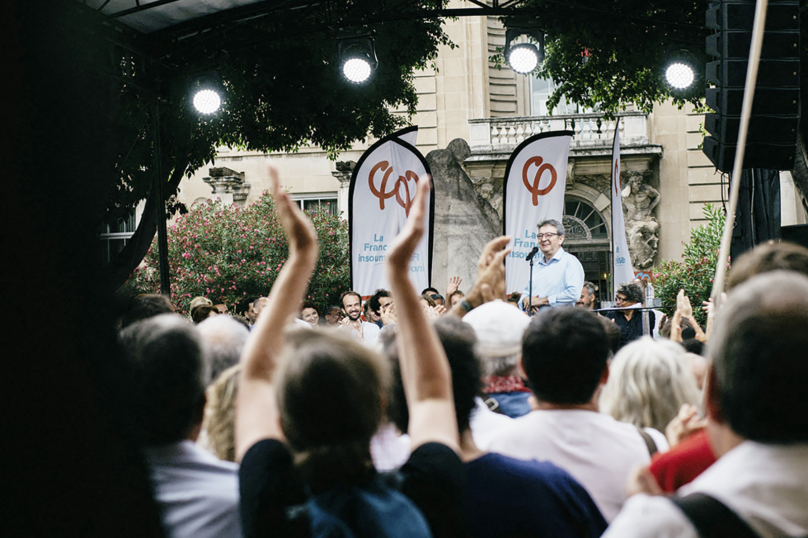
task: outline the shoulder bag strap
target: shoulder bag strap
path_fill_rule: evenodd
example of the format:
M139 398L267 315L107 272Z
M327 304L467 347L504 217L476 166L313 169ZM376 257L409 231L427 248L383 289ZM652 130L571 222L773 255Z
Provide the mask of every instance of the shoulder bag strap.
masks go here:
M653 457L658 451L658 449L655 442L649 433L647 433L643 428L637 427L639 433L643 439L648 449L650 456Z
M756 532L732 510L716 499L708 495L700 493L695 493L682 497L670 497L670 499L687 517L696 529L701 538L760 538Z

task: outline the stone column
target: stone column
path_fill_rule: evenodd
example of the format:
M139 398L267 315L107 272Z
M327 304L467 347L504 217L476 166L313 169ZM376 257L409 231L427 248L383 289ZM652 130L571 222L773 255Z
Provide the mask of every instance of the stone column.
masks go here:
M340 187L338 195L338 211L342 212L343 217L346 221L348 219L349 203L349 195L350 181L357 162L351 161L340 161L336 163L336 171L331 172L334 177L338 179L340 183Z
M251 185L245 182L245 173L236 171L222 167L222 168L209 168L210 177L204 177L203 181L211 187L212 191L213 197L220 199L223 203L228 204L236 203L241 206L244 205L251 189Z

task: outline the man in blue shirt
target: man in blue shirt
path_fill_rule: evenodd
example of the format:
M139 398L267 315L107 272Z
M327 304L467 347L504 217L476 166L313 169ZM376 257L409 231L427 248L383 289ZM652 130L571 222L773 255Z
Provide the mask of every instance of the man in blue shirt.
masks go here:
M565 231L563 225L556 220L544 220L538 224L539 233L537 237L542 255L533 268L533 277L532 288L533 292L532 307L532 313L536 313L539 309L560 306L574 306L580 297L584 281L584 271L582 265L575 256L564 251L563 246ZM522 310L527 311L529 300L529 281L522 295L519 303Z

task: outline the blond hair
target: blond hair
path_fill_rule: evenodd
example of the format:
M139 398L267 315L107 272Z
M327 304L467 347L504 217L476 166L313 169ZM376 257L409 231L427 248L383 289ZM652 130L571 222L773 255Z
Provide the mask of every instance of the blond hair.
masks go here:
M671 342L658 342L646 336L623 347L615 356L611 364L609 378L600 397L600 410L620 421L630 423L640 427L650 427L664 432L666 426L677 414L682 404L699 405L701 400L695 377L685 355L684 348Z
M234 429L236 395L238 378L242 367L238 364L223 371L206 390L207 401L203 423L203 429L207 436L206 444L209 450L219 459L229 461L235 461Z

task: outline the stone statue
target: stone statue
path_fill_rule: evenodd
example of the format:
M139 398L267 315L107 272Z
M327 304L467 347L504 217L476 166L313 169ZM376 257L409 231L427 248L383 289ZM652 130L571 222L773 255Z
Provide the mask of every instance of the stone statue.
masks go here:
M621 193L629 250L631 254L632 264L635 270L643 270L651 267L658 250L659 239L658 235L659 225L653 214L653 210L659 203L660 193L647 182L653 173L649 170L641 172L637 171L626 172L627 180L625 189Z

